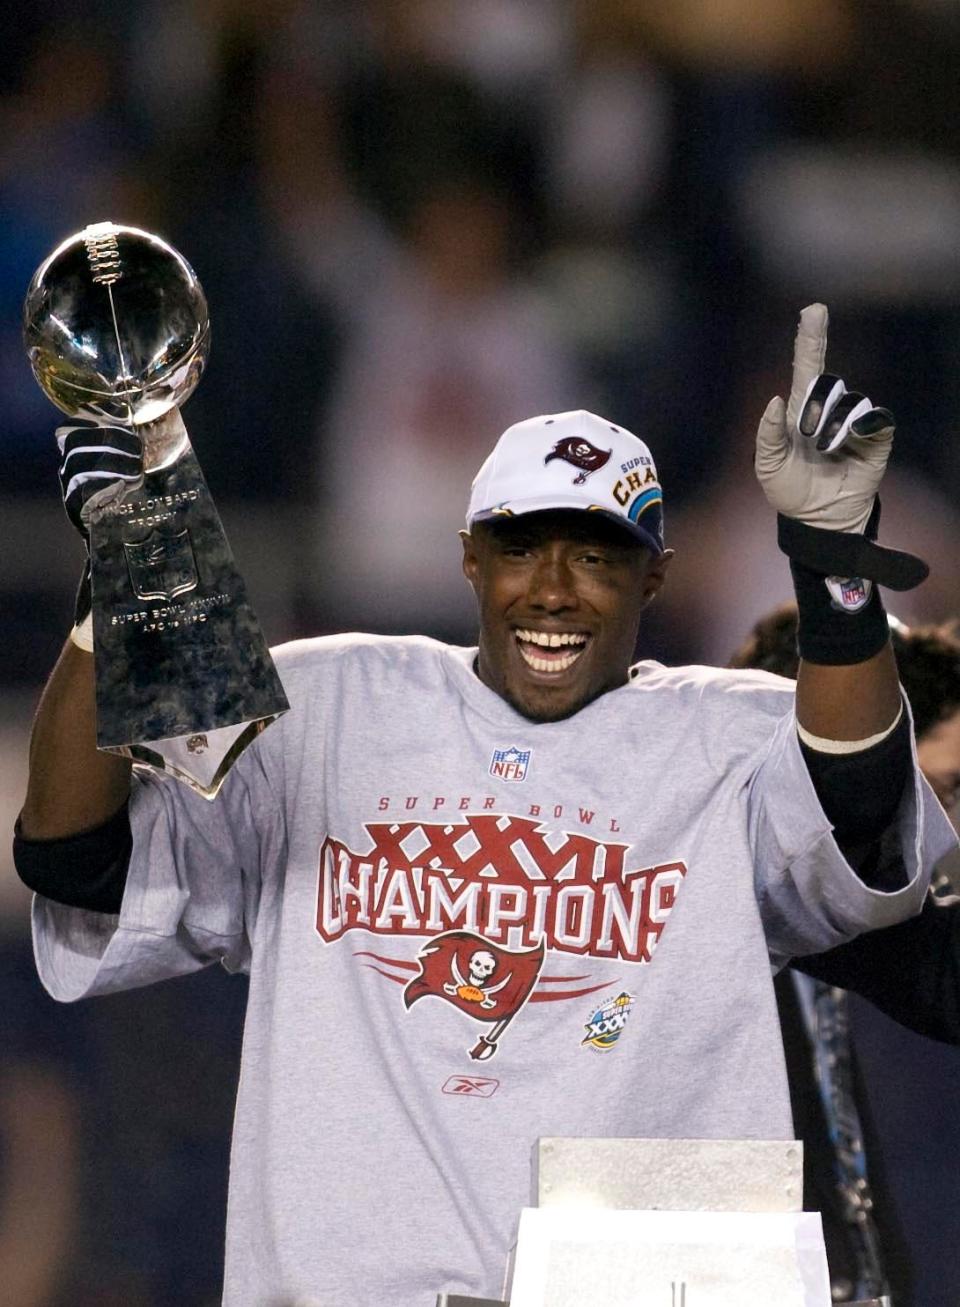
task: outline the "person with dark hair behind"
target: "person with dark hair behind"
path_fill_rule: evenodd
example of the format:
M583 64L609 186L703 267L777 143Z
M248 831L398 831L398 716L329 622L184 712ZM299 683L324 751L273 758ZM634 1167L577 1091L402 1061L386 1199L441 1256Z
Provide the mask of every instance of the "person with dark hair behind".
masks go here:
M871 1135L871 1121L860 1105L865 1096L854 1054L847 991L866 999L887 1017L911 1031L944 1044L960 1046L960 901L945 870L938 870L921 915L891 928L875 931L823 954L797 959L775 981L783 1034L796 1132L805 1144L805 1207L822 1211L835 1302L849 1301L865 1294L893 1293L894 1307L932 1307L927 1298L913 1297L918 1260L904 1237L873 1146L866 1149L871 1155L871 1183L867 1181L863 1134ZM946 810L952 809L960 798L960 627L958 623L910 628L890 618L891 636L902 684L913 715L919 765ZM761 618L731 660L732 667L760 669L794 679L798 669L796 605L787 602Z

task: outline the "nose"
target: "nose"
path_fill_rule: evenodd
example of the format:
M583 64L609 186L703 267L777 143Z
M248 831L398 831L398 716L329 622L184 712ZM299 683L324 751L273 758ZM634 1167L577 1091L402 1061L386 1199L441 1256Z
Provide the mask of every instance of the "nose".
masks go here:
M576 607L578 600L573 573L565 554L559 549L544 551L538 559L537 564L531 576L528 594L528 601L532 607L549 612L559 612Z

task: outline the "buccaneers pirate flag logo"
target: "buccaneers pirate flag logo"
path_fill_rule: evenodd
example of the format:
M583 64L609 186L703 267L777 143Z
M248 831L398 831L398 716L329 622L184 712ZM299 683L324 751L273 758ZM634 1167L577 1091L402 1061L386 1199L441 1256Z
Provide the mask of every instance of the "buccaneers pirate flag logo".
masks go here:
M544 459L544 465L555 459L561 459L582 470L573 480L574 485L584 484L588 476L603 467L611 456L612 450L603 451L581 437L567 437L558 441L551 452Z
M515 952L501 947L470 931L450 931L435 937L421 949L417 959L421 971L405 988L403 997L406 1008L427 994L443 999L478 1021L491 1023L492 1029L481 1037L469 1054L474 1060L486 1060L497 1052L497 1042L513 1018L526 1002L535 985L544 961L545 947L543 939L534 949Z

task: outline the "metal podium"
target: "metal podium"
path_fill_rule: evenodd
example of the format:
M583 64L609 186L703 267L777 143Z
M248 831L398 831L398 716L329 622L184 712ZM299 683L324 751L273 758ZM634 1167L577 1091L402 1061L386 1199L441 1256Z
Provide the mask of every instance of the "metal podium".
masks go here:
M799 1307L830 1307L830 1289L819 1214L802 1213L802 1143L787 1141L544 1138L533 1147L531 1206L519 1213L518 1237L508 1257L500 1299L439 1292L435 1307L511 1307L511 1303L542 1307L572 1307L588 1299L591 1307L634 1303L634 1285L639 1299L667 1307L704 1307L705 1302L748 1304L752 1307L780 1307L787 1300ZM598 1259L590 1254L598 1227L614 1242L596 1247L609 1249L605 1278L597 1274ZM891 1307L887 1298L852 1302L848 1307ZM754 1250L748 1265L742 1259L745 1238ZM693 1251L675 1255L680 1244Z

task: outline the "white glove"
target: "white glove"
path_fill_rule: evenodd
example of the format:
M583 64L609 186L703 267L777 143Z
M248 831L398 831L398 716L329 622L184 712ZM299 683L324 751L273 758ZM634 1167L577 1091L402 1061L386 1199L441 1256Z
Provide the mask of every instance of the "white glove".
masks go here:
M816 528L862 534L870 517L893 441L895 418L887 409L875 408L861 393L847 392L841 379L823 372L826 353L828 315L826 305L814 304L802 309L795 344L791 391L786 409L780 396L771 400L760 422L756 442L755 470L768 502L778 513Z

